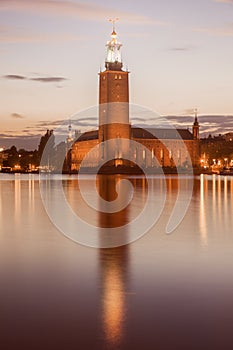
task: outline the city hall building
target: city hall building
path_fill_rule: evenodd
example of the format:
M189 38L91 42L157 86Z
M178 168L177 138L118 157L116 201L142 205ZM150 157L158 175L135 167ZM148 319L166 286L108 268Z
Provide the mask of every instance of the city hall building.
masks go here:
M101 160L111 157L111 161L108 161L108 166L116 168L131 167L135 164L153 169L159 166L170 168L180 167L185 168L192 167L199 168L199 125L196 114L191 133L188 129L162 128L142 128L131 126L129 118L129 72L124 70L121 55L121 45L118 41L114 26L111 36L111 40L106 45L107 49L105 63L105 70L99 73L99 127L97 130L86 132L79 136L72 146L71 153L71 172L77 172L83 166L82 162L85 157L85 168L96 168ZM128 162L129 157L134 162ZM131 139L134 143L126 142ZM149 152L144 152L146 148ZM142 148L136 145L142 145Z

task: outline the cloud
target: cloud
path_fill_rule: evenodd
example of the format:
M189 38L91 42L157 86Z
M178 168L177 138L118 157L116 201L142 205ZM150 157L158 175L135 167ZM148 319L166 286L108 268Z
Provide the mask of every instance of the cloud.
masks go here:
M214 0L214 2L222 3L233 4L233 0Z
M64 137L61 140L65 140L67 135L69 120L44 121L40 121L33 125L25 127L21 132L12 132L6 131L0 134L0 144L8 148L14 144L20 148L33 149L37 148L41 136L44 135L47 129L54 129L56 135ZM200 131L201 137L207 137L210 133L213 135L224 134L228 132L233 132L233 115L200 115L198 116L200 127ZM185 116L178 116L175 115L171 116L163 116L174 125L174 127L185 129L189 128L191 130L194 119L194 117L189 115ZM79 130L86 131L94 127L96 130L97 121L95 117L81 118L80 119L71 121L73 130ZM144 121L144 118L136 117L132 119L139 121ZM145 123L139 123L138 126L145 127ZM60 138L58 136L58 140L60 143Z
M180 124L180 125L188 123L189 124L193 123L194 119L194 117L190 116L166 116L164 117L171 121L177 123L175 124Z
M93 3L76 2L72 1L44 0L0 0L0 10L11 11L30 12L43 14L47 15L58 16L71 16L78 17L82 19L88 19L96 21L103 20L107 18L111 18L115 14L123 21L140 24L153 24L164 25L164 23L160 21L155 21L148 17L140 14L135 14L132 12L126 12L120 11L116 8L111 8Z
M8 29L8 27L6 26L0 25L0 34L5 33ZM0 3L1 3L1 2L0 1Z
M189 47L173 47L168 50L173 51L175 51L180 52L185 51L189 51L192 49Z
M41 121L36 124L36 128L50 129L54 129L58 128L59 129L63 129L67 131L68 126L70 121L68 120L56 120L54 121ZM71 121L72 125L73 126L81 128L95 127L96 129L98 125L98 122L97 117L81 117L79 118Z
M11 80L24 80L28 78L26 77L21 75L10 74L2 76L3 78Z
M29 80L45 83L56 82L61 82L67 80L66 78L62 77L39 77L37 78L30 78Z
M21 27L17 27L13 26L0 26L0 42L5 43L44 43L57 42L78 41L88 40L90 38L87 36L70 33L58 33L60 32L50 34L49 32L43 33L44 32L38 33ZM0 12L1 10L1 0L0 1Z
M233 115L199 115L198 118L200 126L200 132L201 136L205 136L209 134L210 133L214 135L223 134L229 132L233 132ZM166 116L167 119L171 121L174 126L180 128L191 128L193 124L194 118L193 116Z
M189 114L194 115L195 111L195 108L187 108L189 109L185 109L183 114L185 115Z
M19 119L23 119L26 118L22 115L17 113L12 113L11 116L13 118Z
M39 82L44 83L57 83L62 82L68 79L64 77L53 76L43 77L33 77L13 74L9 74L7 75L3 75L2 78L10 80L26 80Z
M14 145L19 149L24 148L22 149L32 150L37 149L41 135L31 135L23 136L4 133L1 133L0 135L1 145L5 147L6 149L12 147L10 146Z
M160 127L169 127L173 126L177 128L186 129L192 130L192 125L193 127L195 108L190 108L186 109L182 115L165 115L160 118L156 117L152 118L148 115L143 118L142 116L137 116L134 114L131 118L132 124L135 126L145 127L145 123L149 127L153 126ZM200 133L202 137L210 133L210 131L213 135L223 134L229 132L233 132L233 115L200 115L198 112L198 118L200 126Z
M131 119L132 120L140 122L144 122L144 123L149 119L145 120L145 118L136 117L132 116Z
M195 28L194 31L205 33L209 35L216 36L223 36L228 37L233 36L233 23L230 23L230 24L220 27L207 27Z
M82 37L77 35L63 34L65 35L60 34L54 35L42 35L34 33L28 34L30 33L22 33L16 32L16 29L13 33L11 29L11 32L7 33L1 33L0 31L0 42L5 43L44 43L57 42L62 43L60 42L79 41L86 40L89 38L87 37Z
M58 127L64 123L64 120L57 120L55 121L41 121L37 122L35 126L36 128L47 129L54 129L52 128ZM28 128L30 128L29 126Z
M117 7L113 8L97 4L93 1L92 3L87 3L78 1L66 0L0 0L0 13L5 11L9 12L30 13L54 17L58 16L75 17L82 20L106 22L106 19L115 16L120 18L121 23L144 25L151 25L164 26L170 24L160 20L155 20L154 18L130 11L119 11ZM50 33L36 32L20 27L16 29L13 24L10 26L0 26L0 42L7 43L43 43L56 42L79 41L83 41L91 38L86 35L82 35L71 33ZM147 34L133 32L127 36L143 37Z

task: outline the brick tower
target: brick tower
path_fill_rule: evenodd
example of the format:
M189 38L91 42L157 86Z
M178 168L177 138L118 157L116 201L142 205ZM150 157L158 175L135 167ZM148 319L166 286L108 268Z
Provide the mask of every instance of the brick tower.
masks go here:
M131 132L129 121L129 99L128 72L122 69L123 66L121 58L121 44L117 40L117 35L115 29L115 19L113 22L113 30L111 35L111 39L106 45L105 71L99 73L99 141L100 143L108 140L115 139L115 145L113 141L110 147L115 149L115 153L114 157L117 162L121 162L121 160L127 152L127 145L128 143L120 139L125 139L129 140ZM113 151L104 147L101 152L101 158L105 157L109 155L109 150L113 155Z

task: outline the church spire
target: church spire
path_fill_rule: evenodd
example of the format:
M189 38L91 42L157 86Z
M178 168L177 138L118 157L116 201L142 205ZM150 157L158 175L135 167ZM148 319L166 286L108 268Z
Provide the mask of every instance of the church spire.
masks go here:
M69 143L73 141L73 134L72 129L71 120L69 120L68 131L67 143Z
M197 109L195 109L195 117L193 125L193 138L197 140L198 138L199 140L199 124L197 114Z
M197 113L197 107L194 112L195 112L195 119L194 124L198 124Z
M120 19L118 18L114 18L116 19L112 19L108 20L113 23L113 27L111 35L111 40L107 42L106 46L107 50L106 53L105 66L107 70L118 70L116 71L122 70L122 66L123 66L121 57L121 53L120 48L121 50L122 45L121 43L117 41L117 34L115 28L115 23Z

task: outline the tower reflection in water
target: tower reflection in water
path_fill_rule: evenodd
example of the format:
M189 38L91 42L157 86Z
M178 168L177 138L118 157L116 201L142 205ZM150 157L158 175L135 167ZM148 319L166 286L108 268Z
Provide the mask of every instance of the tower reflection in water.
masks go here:
M125 245L117 248L107 248L99 250L100 273L101 287L101 312L103 332L106 343L111 347L120 346L123 339L127 312L126 307L127 303L126 301L129 279L129 252L129 245ZM119 182L121 176L112 176L100 175L98 178L97 183L100 196L107 201L112 201L118 198L119 200L118 204L121 208L121 197L126 195L122 191L123 189ZM102 210L99 214L99 226L108 228L124 226L129 220L129 205L123 209L114 213L107 213ZM118 182L118 196L116 192L116 185ZM124 235L128 235L126 231Z

